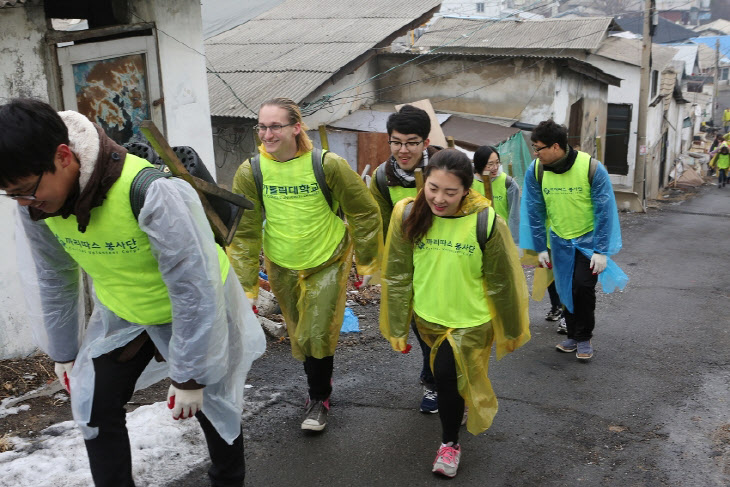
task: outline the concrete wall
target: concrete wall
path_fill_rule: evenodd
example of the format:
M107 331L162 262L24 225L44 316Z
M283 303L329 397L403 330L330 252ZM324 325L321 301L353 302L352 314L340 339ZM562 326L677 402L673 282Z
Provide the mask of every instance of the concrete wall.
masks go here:
M332 95L332 101L321 106L315 113L305 116L303 121L309 128L314 129L320 125L339 120L365 105L370 105L375 99L376 82L369 79L378 74L378 59L374 57L353 71L344 75L340 78L338 74L335 75L336 82L329 81L316 89L302 101L301 105L318 101L325 95Z
M215 177L214 153L205 61L200 4L198 0L130 0L130 7L134 13L132 22L142 22L139 18L156 23L157 29L159 56L167 139L171 146L184 145L194 147L211 173Z
M25 7L7 8L0 9L0 67L0 104L13 97L31 97L48 101L48 87L45 66L46 58L44 49L43 36L46 30L44 13L42 5L30 5Z
M636 163L637 139L636 135L638 128L638 114L640 83L640 67L611 60L601 56L589 56L589 62L606 72L622 79L620 87L608 86L607 104L630 104L632 108L632 117L630 125L630 132L627 157L628 169L628 175L611 174L610 177L613 184L632 188ZM605 142L606 145L611 142L609 137Z
M213 136L217 177L217 182L229 188L231 187L234 174L242 162L257 152L256 144L253 127L258 121L251 119L224 119L216 117L213 121Z

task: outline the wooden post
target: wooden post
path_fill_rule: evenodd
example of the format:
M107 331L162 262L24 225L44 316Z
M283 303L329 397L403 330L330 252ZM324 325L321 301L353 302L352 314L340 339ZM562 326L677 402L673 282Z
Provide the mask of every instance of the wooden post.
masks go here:
M493 195L491 179L488 171L485 170L482 176L485 192L485 196L492 204L494 207L493 199Z
M416 183L416 187L418 191L422 190L424 185L424 181L422 168L416 168L414 171L414 175Z
M327 133L326 126L325 124L321 124L319 127L319 131L321 144L323 150L329 150L329 146Z
M155 151L165 163L173 175L186 181L196 190L217 241L223 245L229 244L232 239L238 222L242 214L243 208L253 209L253 203L242 196L228 191L214 184L191 175L180 161L162 134L152 121L146 120L140 124L140 129L152 146ZM234 228L229 230L209 202L206 194L216 196L238 206L239 210L234 221Z
M446 136L447 146L449 148L455 148L455 140L453 136Z

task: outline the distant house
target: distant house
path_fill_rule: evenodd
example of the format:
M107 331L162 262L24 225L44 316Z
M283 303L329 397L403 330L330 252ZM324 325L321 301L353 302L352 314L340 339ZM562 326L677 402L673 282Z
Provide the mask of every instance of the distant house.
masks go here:
M700 36L717 36L730 35L730 21L725 19L716 19L716 20L700 26L695 27L694 30L700 34Z
M201 29L200 3L192 0L130 0L123 2L108 0L61 2L34 0L0 0L0 91L1 103L15 97L33 97L49 102L54 108L79 110L101 126L121 144L139 136L138 122L145 119L153 119L172 145L189 145L195 148L214 173L213 150ZM0 264L0 303L0 359L31 353L34 348L31 338L22 290L16 274L13 214L16 203L3 199L0 203L0 223L7 230L0 235L0 251L5 257ZM60 21L55 19L84 19L78 22Z
M551 118L568 126L570 143L602 159L604 147L597 148L596 140L605 139L608 85L619 86L620 79L586 62L587 56L598 49L610 31L617 27L611 18L599 18L568 20L550 19L535 21L493 21L441 18L414 45L421 53L384 53L379 58L379 71L388 73L378 79L379 101L404 103L429 97L436 111L492 116L518 120L527 126Z
M688 40L697 35L695 31L675 23L663 17L659 17L658 22L653 33L653 42L661 44L668 43L675 43ZM616 21L624 30L632 32L636 34L643 35L643 13L637 14L629 14L616 17Z
M287 0L243 24L208 39L205 44L208 61L211 111L219 182L229 184L240 163L256 151L254 129L260 104L273 97L289 97L302 106L307 124L312 127L339 119L375 99L377 65L375 57L396 38L427 22L440 7L441 0L373 0L366 2L354 0Z

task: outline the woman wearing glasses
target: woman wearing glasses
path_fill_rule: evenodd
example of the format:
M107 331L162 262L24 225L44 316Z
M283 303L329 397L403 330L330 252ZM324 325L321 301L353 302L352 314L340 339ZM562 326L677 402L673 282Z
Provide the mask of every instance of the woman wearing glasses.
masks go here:
M381 331L396 351L406 351L409 323L413 315L421 337L431 348L430 359L438 392L442 437L432 471L448 477L456 476L460 458L459 432L465 406L469 407L467 426L469 432L476 435L489 428L497 411L497 401L487 374L491 347L496 340L497 359L525 344L530 338L526 282L517 253L504 220L495 213L488 201L470 189L473 181L472 165L466 155L454 149L446 149L433 156L424 170L425 185L415 198L402 199L394 208L384 254L380 322Z
M250 299L255 299L258 293L259 256L262 245L262 227L265 263L271 286L285 317L294 357L304 363L309 389L305 415L301 429L320 432L325 429L332 385L333 360L345 309L346 287L354 250L358 273L371 276L377 269L379 253L382 249L382 225L377 206L360 178L344 159L332 153L314 150L298 106L290 99L276 98L262 104L258 115L259 155L243 163L234 176L233 191L244 195L255 203L254 209L244 213L229 250L229 256L241 283ZM332 210L339 205L347 220L347 224ZM331 207L326 195L327 191L334 202Z
M516 181L504 172L500 160L500 155L494 146L480 146L474 154L474 166L475 180L473 188L477 190L480 194L485 195L484 183L482 177L487 173L492 185L493 205L496 211L508 224L513 240L517 246L519 237L520 195L520 189Z

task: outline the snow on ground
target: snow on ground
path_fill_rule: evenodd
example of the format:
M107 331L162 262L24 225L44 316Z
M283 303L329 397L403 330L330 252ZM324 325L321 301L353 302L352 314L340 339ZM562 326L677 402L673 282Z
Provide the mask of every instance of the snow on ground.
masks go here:
M161 402L140 407L126 416L133 458L133 473L137 487L161 487L182 476L203 463L209 461L205 439L196 420L174 421L165 403ZM93 484L90 473L85 447L81 433L73 421L65 421L43 430L40 435L31 440L12 438L14 450L0 454L0 469L3 473L0 484L9 487L86 487Z

